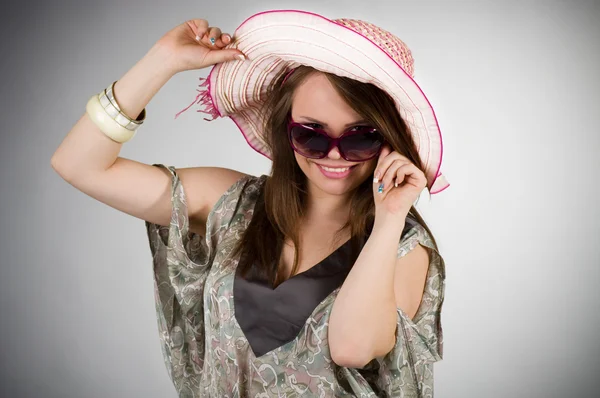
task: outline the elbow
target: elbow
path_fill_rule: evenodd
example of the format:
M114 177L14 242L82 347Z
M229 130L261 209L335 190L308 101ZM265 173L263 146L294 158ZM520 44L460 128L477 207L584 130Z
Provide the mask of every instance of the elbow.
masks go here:
M331 359L339 366L350 368L363 368L373 360L376 358L384 357L394 349L396 342L395 336L383 342L377 347L373 348L362 348L358 345L352 346L347 346L344 348L331 349Z
M375 340L366 339L364 335L361 340L348 341L350 340L343 341L339 339L330 339L329 344L331 359L339 366L350 368L363 368L374 359L379 357L383 357L393 350L396 344L396 322L389 334L376 336Z
M61 172L61 167L59 164L58 160L54 155L51 159L50 166L51 164L52 169L64 179L67 179L65 178L65 174L62 170Z
M357 344L352 345L348 344L342 346L336 345L330 345L330 351L332 360L340 367L355 368L362 368L370 362L371 358L367 350L363 347Z
M54 171L65 181L71 184L72 184L72 176L71 174L66 168L59 165L54 161L51 161L51 166Z

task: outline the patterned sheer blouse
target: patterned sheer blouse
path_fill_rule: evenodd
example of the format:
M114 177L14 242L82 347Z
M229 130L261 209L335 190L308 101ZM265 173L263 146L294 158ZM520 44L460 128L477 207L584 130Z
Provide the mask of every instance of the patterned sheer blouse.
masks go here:
M445 265L426 230L409 216L398 246L397 257L404 256L419 243L429 250L430 263L421 304L413 320L397 307L396 344L388 354L374 359L362 369L338 366L331 358L327 337L329 315L338 292L354 262L348 261L349 246L347 242L314 267L292 277L273 289L259 280L243 279L235 272L239 259L229 255L251 220L256 200L267 176L244 176L232 185L215 204L207 219L205 237L190 231L185 192L174 167L154 164L169 171L172 177L172 213L169 227L145 222L153 263L156 312L160 344L168 373L180 397L250 397L255 398L288 397L431 397L433 393L433 363L442 359L442 331L440 317L444 297Z

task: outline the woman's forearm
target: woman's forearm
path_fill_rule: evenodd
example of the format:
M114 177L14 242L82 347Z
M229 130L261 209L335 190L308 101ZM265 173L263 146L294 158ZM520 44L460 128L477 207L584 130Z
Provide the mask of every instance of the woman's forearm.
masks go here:
M364 358L372 358L375 351L379 351L381 346L395 342L395 333L397 317L396 303L394 291L394 277L398 245L405 223L389 222L385 224L376 222L371 234L338 293L331 312L329 326L329 339L332 356L359 366L364 365Z
M80 104L84 111L83 115L66 136L52 157L51 162L54 169L64 177L74 178L78 175L85 175L90 172L103 171L109 168L116 160L123 144L114 141L109 138L94 124L85 111L85 102ZM123 113L135 120L153 97L175 73L169 63L170 55L156 44L120 79L116 83L113 90L116 99ZM99 87L98 92L104 89L106 87Z

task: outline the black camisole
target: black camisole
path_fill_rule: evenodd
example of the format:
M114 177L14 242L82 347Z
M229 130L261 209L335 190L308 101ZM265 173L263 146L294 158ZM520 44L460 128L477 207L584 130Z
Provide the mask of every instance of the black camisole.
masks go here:
M351 258L351 240L349 240L320 262L312 267L289 278L273 289L267 282L254 276L250 276L245 279L241 276L237 267L234 285L234 295L235 317L257 358L291 341L296 337L315 308L337 288L341 286L357 258Z

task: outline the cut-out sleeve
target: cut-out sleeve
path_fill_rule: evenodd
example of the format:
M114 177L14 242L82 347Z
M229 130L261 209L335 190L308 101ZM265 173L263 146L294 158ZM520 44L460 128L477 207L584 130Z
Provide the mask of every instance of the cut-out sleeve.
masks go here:
M204 304L204 285L218 246L237 207L237 202L241 192L253 176L244 176L233 184L221 197L210 212L206 224L206 237L189 230L189 222L185 192L174 167L160 164L152 165L167 169L172 177L172 209L170 226L163 226L145 221L153 263L155 305L161 349L166 367L179 396L194 396L198 388L204 365L205 341Z
M401 308L397 307L396 342L392 350L385 356L376 358L362 369L347 369L352 375L354 392L360 391L369 394L375 392L377 396L394 397L413 397L417 398L433 396L433 363L443 359L443 337L441 323L441 310L444 299L445 283L445 264L426 229L410 217L407 216L405 230L398 245L397 258L404 256L419 244L428 249L430 261L420 307L412 320Z
M383 359L380 374L380 382L389 396L400 396L401 391L406 394L408 385L413 384L415 397L433 397L433 363L443 359L443 336L441 322L441 311L444 298L445 286L445 267L444 260L436 249L426 229L411 218L407 218L407 224L413 225L399 244L397 257L400 258L420 244L429 250L430 261L420 307L412 320L402 309L397 308L396 345Z

